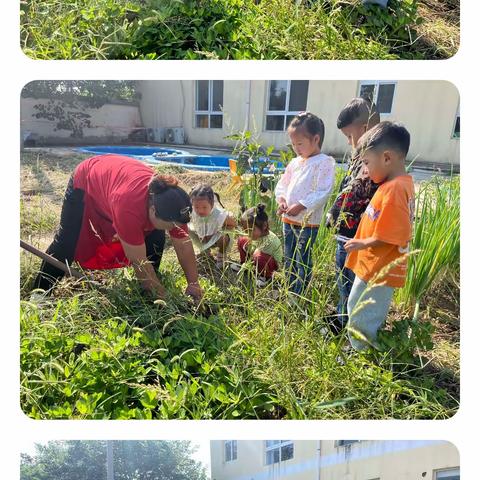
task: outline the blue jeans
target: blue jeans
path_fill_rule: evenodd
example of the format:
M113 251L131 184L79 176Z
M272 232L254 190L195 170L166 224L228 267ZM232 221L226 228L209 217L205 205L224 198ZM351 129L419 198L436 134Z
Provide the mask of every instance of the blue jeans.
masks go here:
M337 245L335 257L336 265L336 278L339 295L339 300L337 305L338 325L343 328L346 324L348 320L347 307L348 298L355 278L355 273L351 270L345 267L345 263L347 255L343 241L337 240Z
M370 285L358 277L355 277L350 296L348 300L348 313L349 317L348 326L348 332L350 343L355 350L359 351L377 346L377 331L382 328L386 320L395 288L379 284Z
M300 295L308 285L310 281L312 273L313 262L312 258L313 248L318 232L318 227L304 227L292 225L284 223L283 227L285 255L285 266L290 290L295 293Z

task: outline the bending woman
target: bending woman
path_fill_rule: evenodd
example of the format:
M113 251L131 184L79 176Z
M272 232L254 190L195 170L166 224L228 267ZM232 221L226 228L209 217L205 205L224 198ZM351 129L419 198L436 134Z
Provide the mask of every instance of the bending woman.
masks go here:
M165 298L165 291L157 276L165 242L165 230L167 230L179 261L187 279L188 285L185 293L199 300L203 294L198 282L198 275L194 250L189 238L187 224L190 220L191 204L188 194L180 187L175 177L155 175L151 167L133 158L116 155L102 155L87 159L77 166L68 184L63 203L59 228L47 253L70 266L76 260L84 269L110 269L132 265L143 288L159 298ZM35 282L36 287L48 291L65 273L45 262Z

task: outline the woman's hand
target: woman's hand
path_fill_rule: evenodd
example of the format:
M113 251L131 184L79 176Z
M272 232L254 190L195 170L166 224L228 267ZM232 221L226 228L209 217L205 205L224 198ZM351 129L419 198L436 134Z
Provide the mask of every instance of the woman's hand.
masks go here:
M287 209L285 213L290 216L296 216L306 209L306 207L300 203L296 203Z
M197 302L198 302L202 299L204 294L202 289L198 282L193 282L188 284L186 290L185 289L185 294L190 296Z

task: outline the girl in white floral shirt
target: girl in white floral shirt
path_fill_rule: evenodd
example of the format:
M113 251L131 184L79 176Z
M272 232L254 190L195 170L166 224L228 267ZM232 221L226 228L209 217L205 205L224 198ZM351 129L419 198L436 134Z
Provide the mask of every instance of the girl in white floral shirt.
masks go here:
M278 213L282 217L284 238L285 258L285 265L287 272L291 291L297 294L301 294L311 279L312 266L312 250L318 233L318 229L323 215L323 210L334 184L335 172L335 162L333 158L321 153L321 148L324 138L325 130L323 121L311 113L305 112L294 117L288 128L288 132L293 150L298 156L288 164L276 187L275 192L276 199L279 206Z

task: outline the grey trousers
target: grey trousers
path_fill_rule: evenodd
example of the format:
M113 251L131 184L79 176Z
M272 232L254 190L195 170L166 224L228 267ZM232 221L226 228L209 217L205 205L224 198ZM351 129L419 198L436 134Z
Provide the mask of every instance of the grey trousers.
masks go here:
M353 348L358 351L364 350L372 346L376 346L377 333L379 329L383 327L390 307L394 291L394 288L383 285L369 285L358 277L355 278L348 300L347 308L349 319L347 326L347 330L350 342Z

